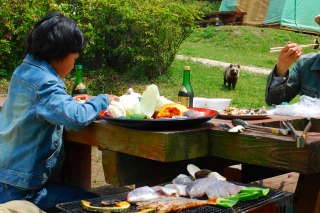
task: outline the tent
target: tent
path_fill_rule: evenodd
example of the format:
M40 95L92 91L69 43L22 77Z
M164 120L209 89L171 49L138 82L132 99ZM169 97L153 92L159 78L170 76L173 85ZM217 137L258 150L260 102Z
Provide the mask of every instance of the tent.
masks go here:
M222 0L219 11L236 11L247 12L247 14L244 18L243 24L254 25L278 25L295 29L303 31L309 31L320 32L320 26L314 22L314 17L320 14L320 0L253 0Z

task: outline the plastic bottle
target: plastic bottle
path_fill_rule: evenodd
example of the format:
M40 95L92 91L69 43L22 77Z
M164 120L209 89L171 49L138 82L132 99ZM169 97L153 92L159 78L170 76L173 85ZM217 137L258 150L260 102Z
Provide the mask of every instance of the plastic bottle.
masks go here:
M73 87L71 95L74 96L80 94L87 94L87 92L85 84L83 82L83 65L75 65L76 74L76 78L75 83Z
M184 66L183 69L183 80L182 84L178 93L178 102L183 105L187 107L193 107L193 101L194 95L192 87L190 81L190 73L191 69L190 66Z

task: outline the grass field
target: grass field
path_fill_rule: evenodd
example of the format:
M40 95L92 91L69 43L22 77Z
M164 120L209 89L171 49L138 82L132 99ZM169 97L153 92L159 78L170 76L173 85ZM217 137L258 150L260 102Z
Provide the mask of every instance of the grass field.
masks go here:
M189 56L211 59L231 63L239 63L242 65L248 65L269 68L271 70L277 61L278 53L269 53L270 47L283 46L289 41L304 44L312 43L316 37L312 35L304 34L278 29L254 27L250 26L224 26L218 27L200 28L187 39L182 45L178 53ZM192 69L191 74L191 82L196 97L219 98L232 98L231 106L246 108L259 108L263 106L267 106L264 100L264 96L267 76L266 74L259 74L246 71L241 71L240 77L235 90L230 90L223 86L223 77L224 67L210 67L201 63L197 63L176 59L172 65L167 76L160 76L157 81L147 83L154 83L158 85L161 94L174 101L177 101L177 95L179 87L182 82L182 69L184 65L190 65ZM130 85L141 93L145 88L145 84ZM307 48L302 51L306 53L314 51L312 48ZM300 97L296 97L292 102L293 103L298 101Z
M247 26L220 26L218 27L198 28L190 37L186 39L180 47L178 54L221 61L229 63L238 63L243 66L248 65L268 68L271 69L275 64L278 57L278 53L269 53L269 48L277 46L283 46L289 41L301 44L307 44L312 43L317 36L278 29ZM230 90L223 86L223 77L224 67L210 67L200 63L175 59L165 76L159 76L158 79L146 82L135 79L129 79L124 76L115 76L108 72L103 76L97 76L103 79L107 86L107 93L112 94L121 95L125 93L127 89L131 87L137 92L143 92L148 84L156 84L160 90L160 94L173 101L177 101L177 94L182 81L182 70L184 65L191 65L191 82L196 97L219 98L232 98L231 106L246 108L259 108L266 105L264 97L267 75L241 71L240 77L235 90ZM0 78L0 92L4 93L7 90L8 82ZM305 48L302 53L306 53L314 51L312 48ZM74 83L66 81L68 87ZM299 101L299 96L292 101L294 102ZM109 85L108 82L114 82Z

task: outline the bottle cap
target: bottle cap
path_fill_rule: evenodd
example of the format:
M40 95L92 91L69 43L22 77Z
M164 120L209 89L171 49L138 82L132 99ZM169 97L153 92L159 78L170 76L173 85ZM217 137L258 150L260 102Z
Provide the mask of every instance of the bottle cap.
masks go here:
M184 68L182 69L187 70L191 70L190 66L184 66Z

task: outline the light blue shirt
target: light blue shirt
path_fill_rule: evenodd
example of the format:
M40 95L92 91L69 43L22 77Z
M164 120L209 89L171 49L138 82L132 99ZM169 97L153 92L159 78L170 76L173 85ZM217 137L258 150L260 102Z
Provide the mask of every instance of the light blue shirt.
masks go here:
M80 130L95 120L99 111L106 109L109 103L109 98L105 95L99 95L87 102L82 104L75 101L70 95L66 93L66 86L62 80L49 64L44 61L38 61L31 55L27 55L23 62L14 72L10 84L7 98L0 113L0 182L21 188L34 189L41 188L50 178L54 173L60 169L63 162L64 154L62 136L64 127L73 130Z

